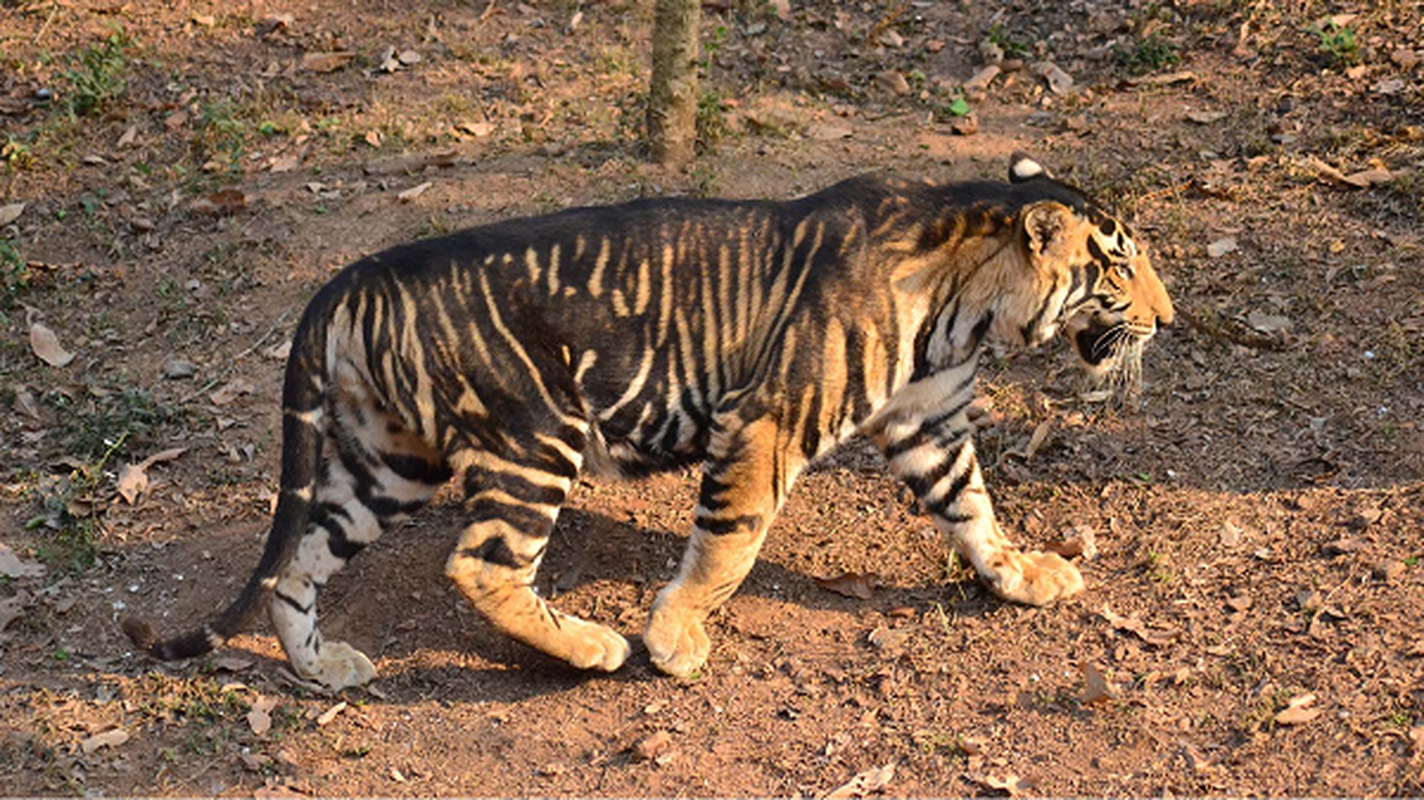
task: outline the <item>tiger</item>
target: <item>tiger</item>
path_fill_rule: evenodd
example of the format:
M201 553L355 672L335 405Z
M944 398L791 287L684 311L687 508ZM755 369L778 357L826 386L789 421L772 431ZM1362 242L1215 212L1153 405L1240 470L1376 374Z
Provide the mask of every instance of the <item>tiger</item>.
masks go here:
M334 690L366 684L377 676L371 659L345 642L324 640L317 623L317 597L335 572L457 477L466 520L444 572L493 628L576 668L614 672L630 657L630 641L609 627L563 613L537 594L534 579L564 501L585 471L635 476L701 464L701 482L690 535L677 574L655 596L641 641L653 666L670 676L691 677L709 658L706 618L738 590L800 471L840 442L863 433L918 499L918 505L995 596L1038 607L1085 589L1079 569L1058 554L1017 548L998 524L976 457L970 408L985 348L1032 348L1063 334L1088 372L1102 378L1136 366L1144 343L1173 319L1173 305L1140 239L1087 193L1052 177L1033 157L1016 153L1006 181L947 182L882 174L855 176L813 194L785 201L658 198L499 222L395 247L347 265L314 295L296 328L283 382L280 492L261 559L237 599L203 626L165 640L145 621L128 617L121 626L139 650L160 661L193 657L221 646L266 607L284 652L298 676Z

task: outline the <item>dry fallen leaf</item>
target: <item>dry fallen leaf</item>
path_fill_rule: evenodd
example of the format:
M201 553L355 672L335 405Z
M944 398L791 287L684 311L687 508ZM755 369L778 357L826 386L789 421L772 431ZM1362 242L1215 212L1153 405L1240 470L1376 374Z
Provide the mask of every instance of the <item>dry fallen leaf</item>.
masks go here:
M906 630L890 628L885 626L878 626L868 634L868 639L872 645L881 650L894 650L903 644L909 635Z
M1413 750L1416 755L1424 754L1424 724L1419 724L1411 728L1409 736L1413 745Z
M0 226L7 225L16 220L23 212L28 204L21 202L3 205L0 205Z
M1052 62L1044 61L1033 64L1031 68L1032 72L1046 81L1051 92L1056 95L1065 95L1073 88L1074 80L1069 74Z
M443 167L452 166L455 162L456 153L452 150L433 153L412 154L383 159L366 164L362 170L368 175L375 176L399 174L413 174L421 171L430 166Z
M335 71L345 66L355 57L356 53L352 51L336 51L334 52L327 52L307 53L303 55L303 67L310 71L321 73L327 73Z
M1186 114L1186 118L1190 121L1198 124L1209 125L1218 122L1227 117L1227 113L1220 111L1191 111Z
M277 702L277 698L258 697L254 702L247 716L248 723L253 733L259 737L270 731L272 722L271 713Z
M432 182L427 181L402 191L397 194L398 201L409 202L417 198L432 186Z
M255 664L252 660L236 656L228 655L215 657L211 662L214 669L222 671L233 672L240 672L250 668Z
M340 701L329 709L318 716L316 721L318 726L323 727L329 724L343 711L349 706L345 701Z
M105 747L116 747L125 743L130 739L130 734L121 728L117 728L89 737L80 743L81 748L86 755Z
M1089 561L1095 560L1099 553L1096 543L1095 535L1092 529L1082 525L1074 525L1074 535L1066 538L1059 542L1052 542L1045 545L1045 550L1055 553L1064 558L1072 558L1080 556Z
M60 344L57 336L50 328L39 322L32 322L30 329L30 341L31 347L36 356L49 365L55 367L63 367L70 363L76 355L64 349Z
M191 204L190 208L193 212L217 216L230 215L244 210L247 205L247 198L244 192L238 189L226 189L198 199Z
M672 743L671 735L665 731L658 731L641 740L634 746L634 755L637 760L647 761L655 759L665 751Z
M209 399L214 405L223 406L232 402L240 396L252 393L254 386L244 378L236 378L221 388L209 395Z
M1016 775L1010 773L1001 778L990 775L970 775L965 777L991 791L999 792L1009 796L1018 796L1033 791L1033 785L1028 780L1020 778Z
M1080 701L1084 705L1092 705L1113 700L1114 696L1108 687L1105 675L1094 663L1089 662L1084 667L1084 691Z
M848 572L834 578L815 578L816 583L822 588L843 596L864 600L872 599L874 586L878 584L878 577L872 573L854 573Z
M853 798L864 797L870 794L882 791L894 778L895 766L892 762L881 767L867 770L857 774L849 781L831 792L825 796L826 800L841 800L845 798Z
M0 575L8 578L35 577L43 576L46 571L45 566L36 562L22 560L5 543L0 543Z
M1215 259L1223 256L1238 249L1236 238L1228 236L1214 241L1208 244L1207 251L1209 258Z
M1285 725L1304 724L1312 721L1323 713L1323 709L1317 708L1308 708L1317 699L1313 692L1293 698L1289 703L1287 707L1275 715L1274 720L1276 724Z
M1193 71L1179 71L1177 72L1156 74L1129 78L1127 83L1132 86L1159 86L1194 81L1197 77Z
M275 156L269 161L268 170L274 173L283 173L295 170L310 151L312 145L308 144L303 146L292 147L286 151Z
M1106 604L1099 612L1109 623L1114 629L1130 632L1146 643L1156 646L1164 646L1175 642L1179 635L1179 631L1163 630L1153 630L1135 616L1123 617L1113 612Z
M9 624L22 615L24 608L31 598L27 592L22 591L4 600L0 600L0 631L4 630Z
M140 494L148 488L147 470L155 464L174 460L186 452L187 448L171 448L154 454L136 464L126 464L121 467L117 479L117 487L119 495L131 506Z
M1006 456L1014 456L1020 458L1025 462L1029 462L1046 441L1053 426L1052 420L1044 420L1038 424L1027 442L1020 447L1005 451Z

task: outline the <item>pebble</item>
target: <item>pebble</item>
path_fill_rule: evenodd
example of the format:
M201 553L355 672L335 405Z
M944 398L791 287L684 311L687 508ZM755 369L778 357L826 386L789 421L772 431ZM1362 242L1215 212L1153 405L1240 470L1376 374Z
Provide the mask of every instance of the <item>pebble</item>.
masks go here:
M164 363L162 373L164 378L175 379L189 378L196 374L197 366L193 362L181 359L171 359Z
M1400 577L1406 569L1405 563L1398 560L1391 560L1379 564L1374 567L1372 571L1373 577L1377 580L1384 582L1392 582Z
M875 80L878 87L899 96L904 96L910 94L911 88L905 76L897 70L885 70L877 75Z

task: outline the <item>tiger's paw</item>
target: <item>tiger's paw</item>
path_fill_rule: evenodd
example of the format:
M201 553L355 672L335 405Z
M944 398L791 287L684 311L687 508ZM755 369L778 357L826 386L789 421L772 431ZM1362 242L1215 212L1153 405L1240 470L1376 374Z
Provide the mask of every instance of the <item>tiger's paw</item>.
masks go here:
M367 656L344 642L330 642L323 645L315 668L310 675L304 676L334 691L352 687L363 686L375 678L377 673L374 666Z
M1025 553L1016 553L1004 571L1009 574L999 576L999 580L989 580L990 586L1000 597L1011 601L1034 606L1044 606L1056 600L1073 596L1081 592L1085 587L1082 576L1077 568L1057 554L1033 551Z
M710 652L710 641L704 630L701 619L693 612L675 607L660 597L654 608L644 638L652 663L664 673L681 678L687 678L703 666Z
M563 654L563 659L578 669L597 669L609 672L618 670L626 660L631 650L629 643L624 637L607 627L575 618L561 615L560 623L568 645L567 652Z

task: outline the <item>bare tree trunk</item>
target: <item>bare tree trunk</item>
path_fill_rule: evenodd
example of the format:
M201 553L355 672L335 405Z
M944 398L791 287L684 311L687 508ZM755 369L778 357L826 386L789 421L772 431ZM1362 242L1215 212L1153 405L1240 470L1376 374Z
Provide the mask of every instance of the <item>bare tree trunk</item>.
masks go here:
M696 63L701 0L657 0L653 38L652 72L647 121L651 157L660 163L678 165L686 163L693 158L696 138L696 123L698 88Z

